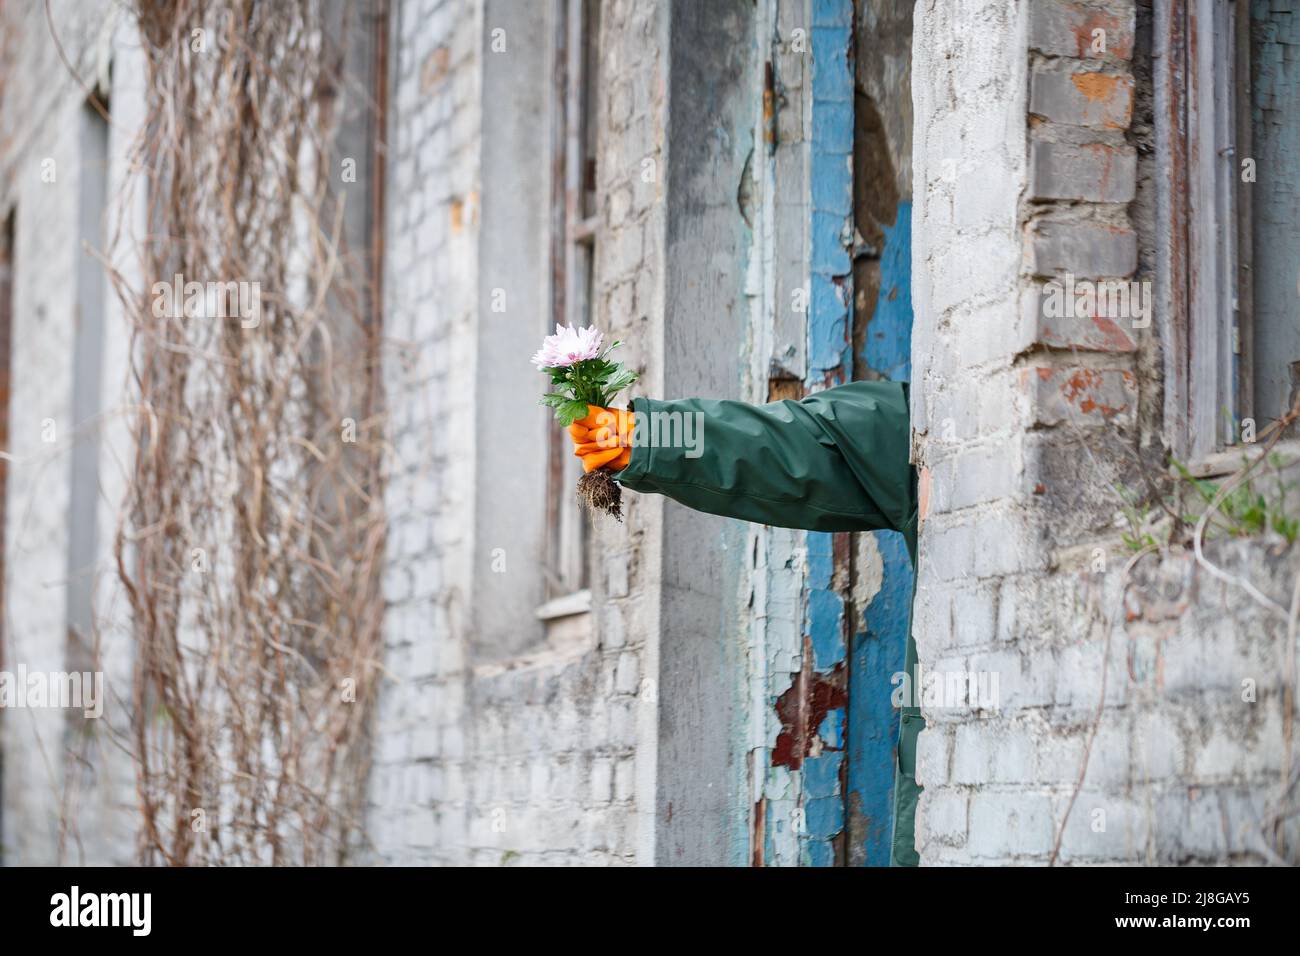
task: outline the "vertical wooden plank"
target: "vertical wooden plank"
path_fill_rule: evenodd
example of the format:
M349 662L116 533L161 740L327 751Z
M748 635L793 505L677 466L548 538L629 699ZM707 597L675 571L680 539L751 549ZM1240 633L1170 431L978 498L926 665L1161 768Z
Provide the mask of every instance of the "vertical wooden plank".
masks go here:
M1220 448L1235 441L1238 433L1238 409L1236 403L1236 341L1237 326L1236 303L1236 177L1233 170L1233 149L1235 120L1232 109L1235 96L1235 19L1231 13L1232 0L1213 0L1214 32L1214 87L1215 129L1214 180L1216 216L1216 295L1214 313L1216 384L1214 417L1216 446Z
M1155 94L1158 118L1156 125L1157 150L1164 167L1164 186L1157 191L1157 219L1162 225L1156 235L1158 266L1156 271L1164 362L1164 423L1166 440L1176 458L1190 458L1190 314L1188 272L1189 229L1188 222L1189 166L1188 161L1188 4L1193 0L1156 0L1154 10Z
M810 306L807 343L807 390L814 391L848 382L853 366L851 335L852 265L847 237L852 235L852 172L854 87L851 60L854 12L852 0L812 0L811 34L812 76L810 183ZM816 866L842 865L846 858L845 836L844 745L847 734L847 615L848 536L809 532L806 537L808 561L805 601L805 636L804 693L800 705L806 714L800 746L806 753L800 766L806 829L801 842L801 863Z
M807 367L810 228L808 204L811 157L811 65L809 0L759 0L757 24L760 47L770 53L762 74L761 113L750 168L757 171L750 186L759 191L749 290L754 299L750 400L757 401L797 400L804 395ZM801 854L800 842L805 832L801 766L782 750L790 729L785 703L795 696L803 700L805 533L797 530L755 526L751 532L753 598L749 648L751 662L750 701L751 782L755 805L752 831L753 861L769 866L798 865Z
M1189 57L1187 106L1188 148L1189 284L1190 330L1189 343L1190 453L1195 459L1217 450L1217 356L1214 315L1217 300L1216 207L1214 172L1215 149L1213 0L1190 0L1187 32Z
M853 378L911 380L912 301L911 297L912 117L910 63L913 4L908 0L856 0L855 63L854 219L858 242L854 249ZM847 861L850 865L885 866L890 861L899 713L893 706L894 676L904 670L913 574L903 537L894 531L859 534L852 552L846 801Z
M1189 402L1190 455L1194 460L1219 450L1235 438L1236 401L1234 329L1235 317L1236 245L1235 205L1236 181L1232 151L1234 130L1233 33L1235 22L1227 0L1192 0L1187 29L1189 59L1187 107L1188 148L1189 284L1190 324Z
M1243 1L1235 3L1233 78L1235 82L1233 109L1235 122L1232 170L1236 217L1235 310L1237 326L1237 386L1235 398L1239 415L1242 419L1254 417L1254 367L1255 361L1253 255L1253 183L1244 182L1242 163L1248 159L1253 164L1251 36L1251 3Z

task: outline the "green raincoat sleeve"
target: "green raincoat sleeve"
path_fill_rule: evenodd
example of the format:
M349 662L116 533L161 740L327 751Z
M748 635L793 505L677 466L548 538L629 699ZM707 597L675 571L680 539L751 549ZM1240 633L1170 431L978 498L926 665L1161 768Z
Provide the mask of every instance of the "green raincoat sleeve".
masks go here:
M631 403L637 418L629 464L616 477L632 491L661 493L695 510L777 526L823 531L897 530L903 534L915 567L918 508L915 471L909 462L910 429L907 384L875 381L850 383L800 399L757 406L737 401L701 399L663 401L639 398ZM918 706L902 708L895 792L894 865L916 865L914 818L919 789L914 782L916 739L924 725ZM916 655L909 622L906 665L914 687Z
M631 403L637 418L629 464L617 476L622 485L639 493L661 493L696 510L777 526L823 531L899 530L907 537L909 550L914 551L917 513L915 472L908 460L910 434L906 384L891 382L854 382L803 398L757 406L737 401L702 399L663 401L639 398Z

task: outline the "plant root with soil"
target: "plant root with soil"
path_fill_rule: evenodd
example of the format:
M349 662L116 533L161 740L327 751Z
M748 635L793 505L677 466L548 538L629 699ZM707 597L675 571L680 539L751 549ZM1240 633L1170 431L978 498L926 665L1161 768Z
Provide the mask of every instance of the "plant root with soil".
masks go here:
M581 475L578 481L576 490L579 497L592 512L602 512L622 521L621 498L621 488L618 482L606 472L599 469Z

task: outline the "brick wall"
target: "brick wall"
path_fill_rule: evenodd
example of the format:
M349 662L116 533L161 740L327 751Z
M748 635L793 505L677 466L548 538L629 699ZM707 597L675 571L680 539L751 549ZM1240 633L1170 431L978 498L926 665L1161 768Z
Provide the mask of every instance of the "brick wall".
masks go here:
M623 360L643 375L632 394L662 395L662 357L656 344L665 325L665 192L667 35L668 5L617 0L602 5L599 129L597 160L600 230L595 264L596 322L606 332L627 344ZM615 771L612 818L619 841L604 857L611 862L652 863L655 841L655 790L659 709L658 658L662 501L627 493L624 524L596 520L594 529L596 627L601 679L599 690L610 715L600 760L613 759Z
M480 3L449 1L441 3L400 3L393 5L393 83L386 249L386 381L393 442L385 496L391 528L384 586L387 679L381 684L374 737L369 837L385 863L464 862L468 805L464 711L469 636L465 625L471 580L472 480L456 462L473 447L472 396L478 190Z
M1261 541L1213 545L1205 554L1226 578L1179 549L1137 557L1118 538L1116 485L1138 486L1142 470L1161 467L1160 394L1158 323L1045 315L1041 298L1048 281L1150 279L1152 182L1168 173L1151 154L1150 9L1132 2L987 2L969 5L919 3L913 77L917 110L914 354L919 358L914 410L918 461L930 474L931 496L923 530L914 628L922 667L933 675L984 673L999 680L996 707L936 698L923 704L928 726L920 738L918 840L923 863L1172 863L1266 860L1270 814L1279 807L1279 768L1286 765L1282 696L1286 619L1245 594L1243 580L1286 607L1298 561Z
M625 524L597 520L592 613L552 623L544 641L505 659L476 659L469 605L487 548L475 549L472 499L485 479L466 467L475 438L472 397L475 368L476 272L491 266L478 258L477 196L481 123L510 120L511 103L483 103L477 86L492 29L505 28L507 44L547 42L513 29L508 5L450 1L438 4L397 3L388 254L389 394L394 440L388 502L393 529L387 572L387 668L377 724L369 834L381 860L396 863L549 864L634 862L637 858L637 793L647 789L653 749L636 745L655 729L654 693L643 694L643 652L655 624L642 555L655 507L630 499ZM600 225L594 285L597 325L630 343L623 359L647 372L649 359L636 345L659 316L661 225L655 210L660 181L642 160L657 161L661 145L662 83L658 80L660 8L613 2L602 11L602 48L597 159ZM508 575L541 575L536 556L507 552ZM520 367L509 373L531 383L525 361L537 344L530 335L516 342Z
M52 51L42 43L22 48L23 65L9 70L5 92L5 125L31 115L7 107L20 102L51 117L49 122L15 130L15 146L6 156L8 195L16 204L15 257L10 409L10 453L20 460L9 465L5 538L6 667L12 670L22 663L31 671L61 671L64 666L64 589L60 583L66 578L69 478L67 447L42 441L42 422L53 420L57 434L68 429L72 393L71 362L77 232L77 98L67 81L41 82L58 77ZM5 861L54 863L58 857L58 814L50 811L61 795L64 769L60 760L48 765L42 758L42 747L61 750L65 716L57 710L12 711L3 714L5 769ZM54 159L54 183L41 182L41 160ZM34 31L39 11L31 10L23 25Z
M102 418L85 424L72 421L77 274L83 252L78 223L84 155L81 141L85 92L58 56L42 6L9 5L2 11L0 79L0 208L15 215L9 422L7 501L3 534L5 581L4 668L47 673L67 668L67 599L72 447L79 442L98 441L100 465L98 552L92 568L100 613L98 627L106 701L102 719L81 720L60 709L23 709L0 712L0 747L3 751L4 859L7 864L126 863L134 853L133 781L130 764L113 738L130 730L123 702L130 699L130 656L121 631L121 599L113 569L111 547L122 486L121 462L128 461L121 410L127 329L118 305L105 283ZM63 47L80 76L94 79L99 62L115 61L114 128L109 135L109 188L123 180L126 154L140 107L138 51L107 4L54 3L50 11Z

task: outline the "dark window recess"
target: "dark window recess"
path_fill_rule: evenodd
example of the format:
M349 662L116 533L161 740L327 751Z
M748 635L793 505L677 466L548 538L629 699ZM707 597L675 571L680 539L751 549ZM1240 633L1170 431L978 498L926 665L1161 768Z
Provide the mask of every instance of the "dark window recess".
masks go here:
M1295 50L1300 49L1300 8L1283 10L1291 4L1237 2L1239 24L1248 35L1237 41L1249 62L1238 66L1239 92L1237 99L1249 121L1237 124L1250 139L1237 150L1240 157L1252 160L1255 182L1242 182L1243 207L1248 209L1248 242L1243 244L1243 277L1248 288L1253 336L1249 356L1251 360L1242 395L1245 413L1254 415L1261 430L1294 406L1300 396L1300 212L1300 72L1296 68Z
M72 440L70 460L70 501L66 604L67 636L66 669L81 672L96 670L97 652L93 607L98 545L99 472L102 365L106 300L109 293L106 275L97 255L104 249L107 200L109 126L106 116L89 103L82 107L80 122L81 159L74 343L73 348Z

